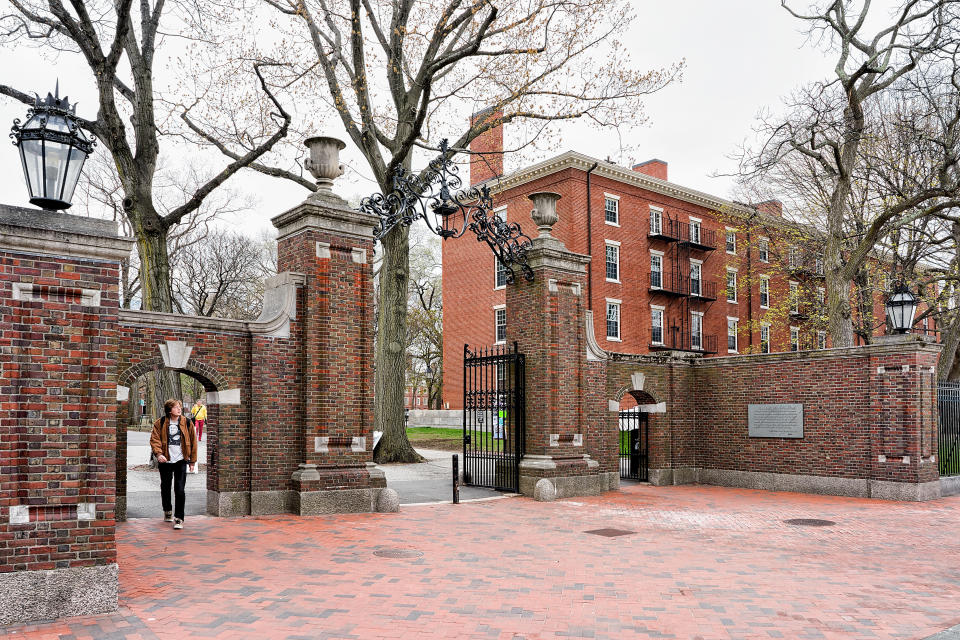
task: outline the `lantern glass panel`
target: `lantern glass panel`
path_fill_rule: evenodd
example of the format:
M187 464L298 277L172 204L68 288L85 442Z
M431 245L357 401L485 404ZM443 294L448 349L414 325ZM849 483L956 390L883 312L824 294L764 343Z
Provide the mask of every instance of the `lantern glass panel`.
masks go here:
M67 167L64 189L61 199L66 202L71 202L79 179L79 174L81 170L87 154L76 148L72 148L70 151L69 163Z
M43 193L42 183L43 173L43 142L40 140L23 140L20 145L22 162L27 176L27 183L31 198L36 197L42 197Z
M45 157L44 189L43 197L54 200L60 200L65 175L66 163L69 156L70 146L66 144L46 140Z

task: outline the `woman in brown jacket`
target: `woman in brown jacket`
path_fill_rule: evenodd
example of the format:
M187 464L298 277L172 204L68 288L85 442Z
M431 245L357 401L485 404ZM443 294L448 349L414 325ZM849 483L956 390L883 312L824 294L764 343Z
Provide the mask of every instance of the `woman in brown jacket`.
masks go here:
M182 405L179 400L171 399L164 403L165 417L158 419L154 424L150 439L151 448L158 461L161 480L161 497L164 514L164 521L174 521L173 529L182 529L184 519L186 468L188 463L192 472L197 460L198 441L192 422L182 415ZM172 479L176 504L175 513L172 504L170 487Z

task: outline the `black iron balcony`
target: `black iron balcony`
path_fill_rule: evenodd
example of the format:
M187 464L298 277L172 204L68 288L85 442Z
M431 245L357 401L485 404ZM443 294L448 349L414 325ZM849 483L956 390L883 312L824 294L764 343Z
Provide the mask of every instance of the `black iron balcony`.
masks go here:
M717 298L717 282L704 281L703 279L690 279L690 294L691 298L707 301L715 301Z
M648 275L648 291L652 294L658 294L667 296L688 297L705 301L713 301L717 299L717 283L688 277L688 275L680 274L672 271L662 272L651 271Z
M714 354L718 352L716 335L692 334L688 332L680 331L679 327L666 328L661 342L656 342L657 335L653 336L654 342L648 347L652 351L662 351L666 350L681 351L708 354Z
M717 245L717 235L715 231L706 229L699 225L694 226L688 223L678 223L679 242L693 249L704 251L712 251L716 249Z
M675 242L681 240L679 221L663 216L661 220L661 224L655 229L652 225L647 237L651 239L663 240L669 242Z
M648 275L648 291L652 294L658 294L668 296L686 297L690 295L691 285L689 277L670 271L665 272L659 271L651 271Z

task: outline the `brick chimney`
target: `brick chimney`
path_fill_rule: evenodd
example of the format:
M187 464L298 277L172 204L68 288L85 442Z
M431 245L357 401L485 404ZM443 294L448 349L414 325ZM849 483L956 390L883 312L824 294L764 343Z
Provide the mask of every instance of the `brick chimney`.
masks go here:
M472 152L470 159L470 184L472 185L503 175L503 127L501 123L496 125L480 135L469 144ZM471 115L471 125L490 119L497 119L502 118L503 114L502 110L490 107Z
M782 210L783 206L781 201L775 199L771 199L754 205L760 212L771 216L782 217Z
M652 159L635 165L631 168L637 172L666 181L668 180L668 162L657 159Z

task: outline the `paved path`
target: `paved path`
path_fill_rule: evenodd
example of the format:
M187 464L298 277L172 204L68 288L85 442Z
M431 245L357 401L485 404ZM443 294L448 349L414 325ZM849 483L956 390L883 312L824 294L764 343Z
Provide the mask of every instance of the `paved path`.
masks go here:
M387 478L388 486L398 492L402 505L426 503L450 502L452 498L451 452L417 449L428 461L418 464L390 464L381 466ZM159 488L159 474L156 470L148 471L138 471L128 470L127 517L131 519L136 518L153 517L162 512ZM198 474L189 474L187 478L185 516L206 515L206 474L202 471ZM128 466L142 466L149 461L149 432L128 431ZM462 501L503 497L501 493L493 490L461 486L460 496ZM200 443L198 461L206 461L206 440Z
M409 507L396 514L364 514L321 517L191 518L185 531L174 531L157 519L132 521L118 525L122 609L116 614L76 618L43 625L0 629L16 638L366 638L405 639L452 638L526 640L552 638L855 639L924 638L960 623L960 497L918 504L693 486L665 487L633 486L600 497L544 503L516 498L462 504ZM791 526L783 521L798 518L829 519L837 524L826 527ZM634 532L620 537L604 537L587 532L607 527ZM415 558L391 558L396 550L414 552Z

